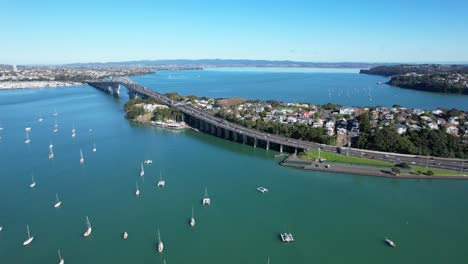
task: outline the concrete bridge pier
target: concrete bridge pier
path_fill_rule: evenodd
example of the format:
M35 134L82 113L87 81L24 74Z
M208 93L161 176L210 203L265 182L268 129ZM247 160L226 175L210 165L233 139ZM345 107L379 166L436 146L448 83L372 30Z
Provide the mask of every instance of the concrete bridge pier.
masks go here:
M283 146L284 145L280 144L280 150L279 150L281 154L283 151Z
M222 135L222 130L224 130L220 127L216 127L216 133L218 137L221 137Z
M257 138L254 138L254 143L253 147L256 148L257 146Z
M137 94L136 93L129 90L128 91L129 100L132 100L137 98Z
M245 135L243 135L242 142L244 144L248 143L247 142L247 136Z
M232 133L233 141L238 142L238 136L236 132L232 131Z
M116 85L114 85L110 88L112 88L113 95L118 97L119 95L120 97L120 85L118 84Z
M211 129L211 134L215 135L216 133L216 126L212 124L209 124Z
M231 132L227 129L224 129L224 137L225 139L229 139L229 132Z
M270 146L270 142L268 141L266 141L266 150L269 150Z

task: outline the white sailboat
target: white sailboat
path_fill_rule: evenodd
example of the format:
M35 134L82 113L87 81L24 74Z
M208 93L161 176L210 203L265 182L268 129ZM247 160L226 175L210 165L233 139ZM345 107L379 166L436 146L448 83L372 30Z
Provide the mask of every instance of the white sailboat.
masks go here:
M41 122L43 121L43 119L41 115L40 113L38 120L36 121Z
M49 148L52 149L53 147L52 141L50 141Z
M165 186L165 182L162 178L162 174L160 171L160 178L157 184L157 187L164 187Z
M164 246L162 241L161 241L159 229L158 227L158 252L161 253L163 252Z
M49 150L49 156L48 154L49 159L52 159L54 157L53 148L50 147Z
M208 198L207 189L205 186L205 196L202 201L202 204L205 205L210 205L211 201L209 197Z
M140 195L140 191L137 182L136 184L136 193L135 191L136 196L139 196Z
M58 113L54 107L54 111L53 116L58 116Z
M29 139L29 135L27 131L26 133L26 137L25 144L28 144L32 141Z
M84 157L83 156L81 148L80 150L80 164L84 164Z
M60 207L62 202L59 200L58 194L56 194L56 203L54 204L54 208L56 208Z
M72 130L72 137L73 139L76 135L76 131L73 125Z
M30 234L29 226L27 224L27 229L28 239L23 242L23 246L26 246L30 244L34 238L35 237L31 237Z
M93 147L92 151L95 152L97 151L96 144L94 144Z
M144 170L143 163L141 163L141 169L140 176L144 176Z
M58 250L59 259L59 263L57 264L64 264L64 260L61 255L60 250Z
M91 236L90 235L92 231L91 223L90 222L88 216L86 216L87 229L84 234L84 238L85 237Z
M32 188L36 186L36 182L34 180L33 174L31 177L32 179L32 183L30 185L31 189Z
M190 224L192 227L195 226L195 222L193 210L193 205L192 208L192 215L190 220Z
M58 125L56 119L55 122L53 131L54 133L58 132Z

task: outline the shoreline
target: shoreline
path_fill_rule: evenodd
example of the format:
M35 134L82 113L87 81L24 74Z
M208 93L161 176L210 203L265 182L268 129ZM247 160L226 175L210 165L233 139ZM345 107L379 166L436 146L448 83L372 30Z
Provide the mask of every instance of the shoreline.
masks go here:
M61 87L74 86L78 86L83 85L83 83L77 82L71 82L49 81L8 81L6 82L0 82L0 90L7 90L26 89L30 89L51 88Z
M432 179L441 180L445 179L450 180L468 180L468 176L440 176L418 175L411 175L407 176L399 175L395 175L391 174L390 168L380 168L373 166L365 166L353 165L341 163L334 163L328 164L320 163L312 161L307 161L299 158L293 153L286 158L279 162L279 165L287 167L305 170L310 170L324 172L349 174L361 176L380 177L386 178L405 179ZM330 165L329 168L325 167L326 165Z

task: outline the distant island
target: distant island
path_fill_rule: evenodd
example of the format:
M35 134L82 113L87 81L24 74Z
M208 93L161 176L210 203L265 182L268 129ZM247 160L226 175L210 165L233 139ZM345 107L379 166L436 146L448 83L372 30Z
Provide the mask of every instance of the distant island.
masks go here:
M468 94L468 65L451 65L429 64L424 64L420 65L395 65L379 66L369 69L363 69L359 72L363 74L376 75L390 77L390 79L387 84L398 87L423 91L446 93Z

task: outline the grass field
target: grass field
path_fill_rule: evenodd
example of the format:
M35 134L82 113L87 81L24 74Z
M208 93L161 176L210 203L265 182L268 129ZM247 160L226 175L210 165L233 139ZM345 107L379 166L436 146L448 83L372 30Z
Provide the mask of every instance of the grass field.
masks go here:
M393 167L394 165L393 163L385 161L376 160L357 157L343 155L320 151L320 158L331 162L335 162L353 164L367 165L380 166ZM299 157L306 159L313 160L318 159L318 150L311 149L303 153L299 154Z
M427 174L427 173L429 170L433 172L434 174L434 176L461 176L459 172L451 170L438 169L432 168L428 168L416 166L411 166L411 172L416 173L418 172L416 171L421 171L423 176L424 175Z

